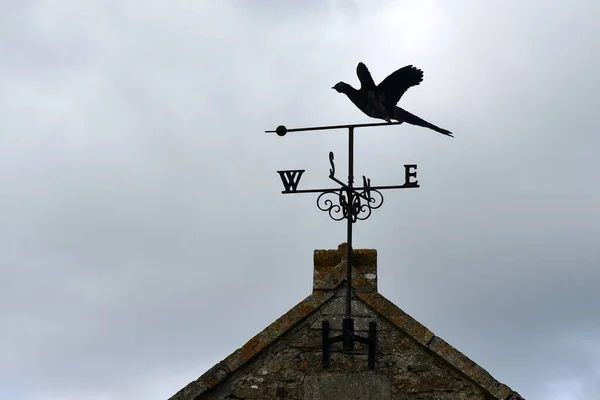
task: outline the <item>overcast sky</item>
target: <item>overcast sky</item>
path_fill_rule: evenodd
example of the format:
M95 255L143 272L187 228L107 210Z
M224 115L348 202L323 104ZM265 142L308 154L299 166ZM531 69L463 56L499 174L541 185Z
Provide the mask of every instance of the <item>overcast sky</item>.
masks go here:
M370 177L373 185L403 184L404 164L417 164L421 189L385 192L385 205L355 227L354 248L376 248L379 256L379 292L529 400L600 399L600 141L598 137L600 1L333 1L0 0L0 400L86 400L167 399L311 293L313 249L332 249L345 240L345 223L332 221L315 206L315 195L282 196L278 169L305 169L301 189L328 185L328 151L334 151L341 178L345 174L346 135L340 131L312 132L280 137L263 133L281 124L293 127L372 122L331 86L341 80L357 86L356 63L365 62L377 83L398 68L412 64L424 70L424 81L406 93L398 105L456 134L454 140L424 128L405 125L357 130L354 173Z

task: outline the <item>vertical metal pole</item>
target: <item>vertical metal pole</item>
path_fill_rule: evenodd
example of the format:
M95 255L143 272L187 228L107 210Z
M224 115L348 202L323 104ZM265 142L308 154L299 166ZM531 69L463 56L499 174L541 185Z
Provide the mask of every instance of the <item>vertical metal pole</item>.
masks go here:
M351 311L351 301L352 269L352 236L353 212L353 155L354 133L354 127L349 127L349 142L348 175L349 173L347 195L348 201L347 206L348 208L347 213L348 217L347 224L347 281L346 306L346 318L352 318Z
M346 294L346 316L342 323L343 335L343 348L344 352L350 352L354 350L354 326L351 309L352 279L352 226L354 218L353 201L353 156L354 128L349 126L349 147L348 186L346 191L347 197L346 213L347 219L347 255L346 253L347 265Z

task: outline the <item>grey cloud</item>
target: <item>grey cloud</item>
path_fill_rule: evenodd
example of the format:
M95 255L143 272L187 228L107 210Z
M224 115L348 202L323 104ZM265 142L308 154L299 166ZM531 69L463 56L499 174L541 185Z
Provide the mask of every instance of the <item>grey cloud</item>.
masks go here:
M420 190L386 193L386 204L371 219L356 226L355 246L379 249L380 292L527 398L557 399L560 392L569 389L574 400L597 394L597 292L600 226L595 124L598 59L592 38L597 35L595 3L508 3L407 6L403 3L330 2L266 4L182 2L171 6L152 0L141 9L135 2L5 3L0 7L1 74L0 129L0 314L7 327L0 336L0 391L29 399L166 398L227 355L310 293L313 248L334 248L344 240L344 228L315 209L313 196L281 196L277 169L306 168L303 186L327 185L328 151L334 150L341 169L345 159L345 137L326 131L280 138L261 133L280 124L303 126L366 121L347 100L328 88L340 79L356 84L355 64L363 60L378 79L409 62L425 69L425 82L405 94L402 107L457 133L451 140L416 127L404 126L357 132L356 170L385 185L402 179L402 164L419 163ZM409 28L384 18L401 18L404 25L420 14L428 28Z

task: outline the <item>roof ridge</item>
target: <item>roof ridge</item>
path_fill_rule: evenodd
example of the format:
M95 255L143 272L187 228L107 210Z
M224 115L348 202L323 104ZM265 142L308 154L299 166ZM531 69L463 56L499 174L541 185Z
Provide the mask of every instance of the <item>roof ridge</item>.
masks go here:
M496 399L501 400L525 400L508 386L497 381L483 368L417 321L379 293L357 293L358 298L364 303L414 340L448 363L482 388Z
M417 321L379 293L373 292L356 292L359 300L432 353L445 361L492 396L497 400L525 400L508 386L497 381L483 368ZM208 390L213 388L239 368L255 357L266 348L319 308L334 298L334 290L315 290L311 294L256 335L245 344L207 371L196 380L191 382L168 400L195 399ZM345 280L336 284L337 288Z
M315 291L252 338L242 346L203 374L196 380L191 382L169 399L172 400L194 399L215 386L236 370L259 354L263 350L315 311L334 297L334 291L327 291L319 290Z

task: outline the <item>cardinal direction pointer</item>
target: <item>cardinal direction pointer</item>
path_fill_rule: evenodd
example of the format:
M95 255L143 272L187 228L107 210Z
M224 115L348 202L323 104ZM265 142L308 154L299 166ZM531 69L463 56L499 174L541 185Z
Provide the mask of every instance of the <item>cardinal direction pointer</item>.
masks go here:
M370 183L370 178L366 178L363 174L363 192L364 196L368 201L371 197L370 194L371 190Z
M300 181L301 177L305 170L284 170L280 171L277 171L282 181L285 190L281 193L292 193L297 192L297 188Z
M417 165L415 164L411 164L409 165L404 165L405 171L405 180L404 187L408 188L413 187L418 188L419 186L418 182L417 180L411 181L411 178L416 178L417 176Z
M329 154L330 165L331 165L329 176L331 178L333 178L335 174L334 155L334 153L330 151Z

